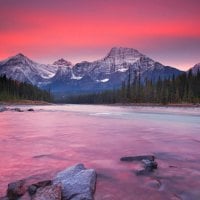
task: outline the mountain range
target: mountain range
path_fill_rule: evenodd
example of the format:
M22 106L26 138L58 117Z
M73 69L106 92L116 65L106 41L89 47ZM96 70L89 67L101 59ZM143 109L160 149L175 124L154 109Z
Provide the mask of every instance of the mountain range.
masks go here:
M142 83L146 79L155 81L160 78L163 79L181 74L184 72L172 67L166 66L156 61L141 53L137 50L132 48L113 47L104 58L91 62L84 61L74 65L70 62L63 59L59 59L52 64L40 64L31 60L22 54L18 54L0 62L0 75L5 75L10 78L23 82L26 82L37 86L43 89L50 89L55 96L60 97L75 94L96 92L108 89L116 89L120 87L123 81L127 81L129 77L133 81L136 77L140 77ZM200 68L200 64L196 64L192 69L192 73L196 73Z

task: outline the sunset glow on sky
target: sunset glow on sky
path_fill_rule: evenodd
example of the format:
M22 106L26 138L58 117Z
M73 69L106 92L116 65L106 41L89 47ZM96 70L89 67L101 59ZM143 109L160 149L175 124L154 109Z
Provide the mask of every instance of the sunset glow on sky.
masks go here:
M85 60L92 61L104 57L113 46L131 47L136 49L161 63L182 69L188 69L200 61L200 0L42 0L38 1L26 0L0 0L0 60L16 54L20 52L36 61L44 63L50 63L62 57L74 63Z

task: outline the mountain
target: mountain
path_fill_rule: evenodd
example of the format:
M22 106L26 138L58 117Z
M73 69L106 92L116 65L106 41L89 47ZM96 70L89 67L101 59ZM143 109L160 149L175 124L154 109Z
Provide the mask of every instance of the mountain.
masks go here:
M56 66L40 64L33 61L28 58L22 54L21 53L9 58L5 60L0 62L0 73L1 75L5 74L8 78L13 78L11 79L17 80L21 82L26 82L30 83L34 85L38 85L48 79L54 76L57 70Z
M193 66L195 67L193 67L189 70L193 70L192 71L193 74L197 74L198 70L200 73L200 63L197 64Z
M61 76L57 75L55 82L53 77L50 85L48 85L54 93L76 94L83 93L87 93L100 91L108 89L119 88L121 85L122 81L127 81L130 74L131 81L140 76L142 83L146 79L151 79L155 81L160 77L162 79L170 77L179 75L182 71L172 67L162 65L161 63L155 61L136 50L132 48L114 47L110 51L105 57L99 60L93 62L89 62L85 61L80 63L75 64L72 68L67 70L68 71L63 72Z
M50 65L39 64L33 61L21 54L19 54L4 61L0 62L0 74L6 74L6 76L24 82L28 82L38 86L44 89L50 89L54 94L59 96L75 94L96 92L104 90L117 88L121 87L122 81L127 81L129 77L132 81L135 79L140 77L141 82L143 82L147 79L155 81L159 78L163 79L166 78L179 75L182 71L172 67L162 65L161 63L157 62L136 50L132 48L113 47L104 58L91 62L86 61L72 65L72 63L61 58Z

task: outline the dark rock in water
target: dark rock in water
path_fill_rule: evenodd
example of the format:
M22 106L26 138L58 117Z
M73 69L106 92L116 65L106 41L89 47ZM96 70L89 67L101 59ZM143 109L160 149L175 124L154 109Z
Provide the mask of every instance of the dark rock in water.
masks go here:
M5 107L0 107L0 112L3 112L9 110Z
M123 157L119 160L129 162L138 161L142 162L144 166L143 166L144 168L142 170L136 171L136 175L149 175L149 173L153 172L155 168L156 170L158 165L155 161L154 162L155 158L153 155L143 155L141 156L135 156Z
M10 109L17 112L22 112L24 111L19 108L13 108L15 109Z
M33 111L35 110L31 108L26 111L34 112Z
M157 164L158 166L157 162L145 159L142 160L142 161L144 164L145 170L150 171L154 171L152 170L157 169Z
M30 185L28 188L28 191L30 195L31 195L35 194L38 188L34 185Z
M50 180L44 180L46 181L41 181L37 183L33 184L28 187L28 191L30 195L31 195L35 194L38 188L48 186L52 184L52 181Z
M144 155L140 156L133 156L123 157L119 160L124 161L130 162L134 161L138 161L147 160L154 161L155 157L152 155Z
M31 200L31 197L27 191L23 196L19 197L18 200Z
M63 171L58 173L54 179L53 182L54 186L56 184L61 184L62 192L62 200L93 200L93 195L95 191L96 179L96 174L95 170L91 169L86 169L83 164L78 164L74 166L69 168L68 168Z
M61 186L59 185L49 185L51 186L42 187L38 189L37 190L36 194L32 197L32 200L61 200Z
M8 199L11 200L15 200L19 198L20 196L24 195L27 189L26 184L25 186L25 182L24 180L21 180L8 184L7 195Z
M43 180L45 181L41 181L37 183L33 184L34 185L38 188L41 187L43 187L47 186L52 185L52 180Z
M159 189L160 188L162 184L160 180L156 179L151 179L151 180L147 182L147 186L148 186L152 188Z
M149 173L153 172L155 168L156 170L158 165L157 162L146 159L143 159L142 162L144 165L144 169L140 170L136 172L136 175L149 175Z

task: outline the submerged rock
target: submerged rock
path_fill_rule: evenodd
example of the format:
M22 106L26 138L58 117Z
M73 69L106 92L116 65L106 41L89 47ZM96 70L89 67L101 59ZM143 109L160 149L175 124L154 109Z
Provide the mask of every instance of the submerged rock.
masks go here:
M10 109L17 112L22 112L24 111L19 108L13 108L15 109Z
M143 159L142 162L144 166L144 169L137 171L136 170L136 175L148 175L156 169L157 169L158 164L157 163L157 162L151 160L145 159Z
M42 187L38 189L36 193L33 197L32 200L61 200L61 186L57 185L49 185L51 186Z
M155 168L156 170L158 165L157 162L145 159L142 160L142 161L144 165L145 169L145 170L150 172L154 170Z
M69 168L68 168L63 171L58 173L54 179L53 182L54 186L56 184L61 184L62 192L62 199L65 200L69 200L67 199L74 200L93 200L93 195L95 191L96 179L96 174L95 170L91 169L86 169L83 164L78 164L74 166Z
M27 189L26 184L25 186L25 181L23 180L18 180L20 181L13 182L9 184L8 183L7 195L8 199L11 200L15 200L19 198L20 196L24 195Z
M32 112L35 110L31 108L26 111Z
M144 155L140 156L133 156L123 157L119 160L124 161L130 162L134 161L138 161L147 160L154 161L155 157L152 155Z
M152 155L144 155L140 156L135 156L123 157L119 160L127 162L139 161L143 163L143 169L141 170L136 171L136 175L147 175L152 172L155 170L153 169L157 169L158 163L154 161L155 159L156 158Z

